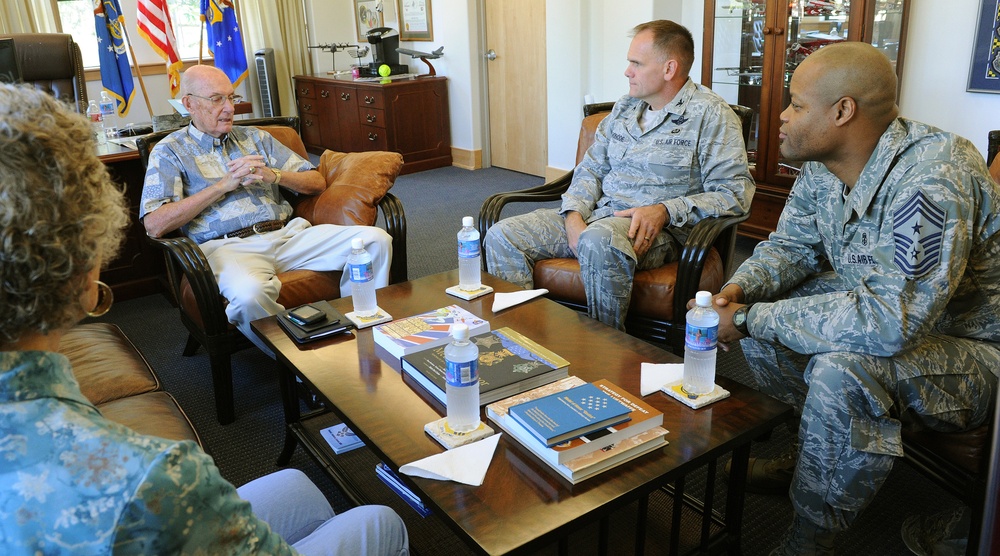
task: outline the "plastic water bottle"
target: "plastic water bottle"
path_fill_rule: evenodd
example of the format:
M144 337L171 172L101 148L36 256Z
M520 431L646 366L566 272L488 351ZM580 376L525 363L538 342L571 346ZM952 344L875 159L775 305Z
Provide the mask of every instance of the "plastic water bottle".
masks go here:
M446 420L450 428L458 433L470 432L478 428L480 423L479 404L480 399L478 362L479 348L469 340L469 330L467 325L461 323L453 324L451 332L453 341L445 347L446 373Z
M474 226L474 222L472 216L465 216L462 221L462 227L458 233L459 285L459 289L470 291L478 290L481 286L481 261L480 234Z
M102 114L96 100L90 100L87 113L91 123L93 133L98 144L101 145L106 144L107 138L104 127Z
M719 316L712 305L712 294L707 291L699 291L696 295L696 306L689 311L686 316L685 349L683 376L683 390L690 395L701 395L711 393L715 386L715 380Z
M116 138L118 135L116 105L115 101L111 98L106 90L102 90L100 103L99 107L102 114L106 136L109 138Z
M354 312L358 317L368 317L376 314L377 308L372 261L371 257L364 248L363 239L354 237L351 242L352 251L348 259L348 268L352 289L352 296Z

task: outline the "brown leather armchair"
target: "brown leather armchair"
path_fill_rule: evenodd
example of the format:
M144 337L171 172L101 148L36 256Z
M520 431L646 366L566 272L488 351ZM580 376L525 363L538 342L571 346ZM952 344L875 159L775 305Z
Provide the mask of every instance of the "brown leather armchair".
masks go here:
M198 245L189 238L177 234L172 237L147 239L165 252L169 289L179 307L181 320L190 332L183 354L190 357L202 345L209 353L218 420L223 425L235 420L234 397L230 357L233 352L253 345L228 320L225 313L226 300L221 295L215 277ZM328 187L323 193L300 200L289 199L295 208L294 217L300 216L313 223L354 224L374 225L381 211L386 229L392 237L393 257L390 270L390 283L406 281L406 224L402 203L388 191L376 200L369 189L389 189L403 163L401 154L388 152L336 153L328 150L320 169L325 170ZM306 269L277 274L282 284L278 302L288 308L305 303L340 298L340 271L319 272ZM298 133L299 119L295 117L242 120L239 125L260 127L306 159L307 153ZM171 131L161 131L136 139L142 163L146 168L150 150Z
M678 260L655 269L636 271L630 307L626 320L626 329L631 334L645 339L666 343L676 354L683 354L683 337L687 302L700 290L718 291L731 271L737 224L747 219L749 215L705 219L694 226ZM574 309L586 312L587 304L578 261L574 258L539 260L533 270L534 287L549 289L547 297ZM487 198L480 209L479 226L483 241L489 228L501 218L501 212L507 204L517 202L542 202L559 200L571 183L573 171L538 187L512 192L498 193ZM577 152L578 165L592 143L598 125L613 107L613 102L585 105ZM753 112L750 108L732 105L743 126L744 141L748 138Z
M67 103L76 106L77 113L85 113L88 105L84 68L79 47L73 40L71 34L53 34L27 33L0 35L0 38L13 38L15 51L19 60L23 81L34 85L36 89L42 90Z

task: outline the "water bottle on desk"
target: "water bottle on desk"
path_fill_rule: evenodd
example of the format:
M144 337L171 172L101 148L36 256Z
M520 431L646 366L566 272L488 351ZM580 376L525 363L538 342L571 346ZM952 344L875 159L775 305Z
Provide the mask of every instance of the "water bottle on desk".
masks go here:
M463 433L472 431L478 428L480 424L479 403L480 399L478 362L479 348L469 340L469 330L467 325L458 322L452 326L451 334L454 340L445 347L446 373L446 417L448 426L455 432Z
M115 100L111 98L106 90L101 91L100 109L103 119L106 136L109 138L116 138L118 135L118 129L116 123L117 115L116 113Z
M91 123L93 136L94 135L98 145L106 144L107 138L104 127L102 114L96 100L90 100L87 112L88 117Z
M352 296L354 312L358 317L367 317L375 315L378 311L376 300L372 259L365 249L362 238L353 238L351 242L352 251L348 259L348 268L352 289Z
M715 378L719 316L712 305L712 294L707 291L699 291L696 295L696 305L686 314L685 350L682 387L685 393L692 395L702 395L711 393L715 387Z
M474 222L472 216L465 216L462 221L462 227L457 235L458 245L459 275L459 288L468 291L474 291L481 288L481 261L480 234L474 226Z

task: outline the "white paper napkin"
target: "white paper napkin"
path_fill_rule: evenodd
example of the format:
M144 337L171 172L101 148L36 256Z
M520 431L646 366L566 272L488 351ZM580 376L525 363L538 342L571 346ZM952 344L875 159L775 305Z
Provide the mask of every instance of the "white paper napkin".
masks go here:
M661 389L665 384L681 380L683 376L683 364L656 364L643 362L641 365L641 380L640 391L642 396L645 396Z
M499 311L524 302L534 298L548 293L548 289L540 289L528 290L504 293L496 293L494 296L494 303L491 310L495 313Z
M481 486L501 435L495 434L482 440L433 455L400 467L400 472L408 475L438 480L450 480L474 486Z

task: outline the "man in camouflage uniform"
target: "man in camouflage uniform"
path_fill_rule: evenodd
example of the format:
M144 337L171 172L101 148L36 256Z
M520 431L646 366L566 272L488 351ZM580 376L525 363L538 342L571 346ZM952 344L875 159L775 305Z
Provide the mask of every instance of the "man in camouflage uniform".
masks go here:
M885 55L864 42L830 45L809 56L796 70L790 84L791 104L781 115L781 154L791 160L806 160L774 232L735 273L714 301L721 317L719 337L722 342L739 340L761 389L799 409L799 452L790 491L796 518L775 554L831 553L835 533L848 528L883 483L897 457L902 455L901 426L956 432L982 425L995 392L1000 354L1000 188L990 179L983 158L968 140L897 116L895 72Z
M749 173L740 122L723 98L687 78L694 56L691 32L674 22L661 20L637 25L628 55L629 94L621 98L597 129L594 143L577 168L559 210L545 209L501 221L490 229L484 241L489 272L530 289L535 260L578 257L591 317L623 330L635 270L657 267L677 258L691 226L705 217L744 214L749 208L755 185Z

